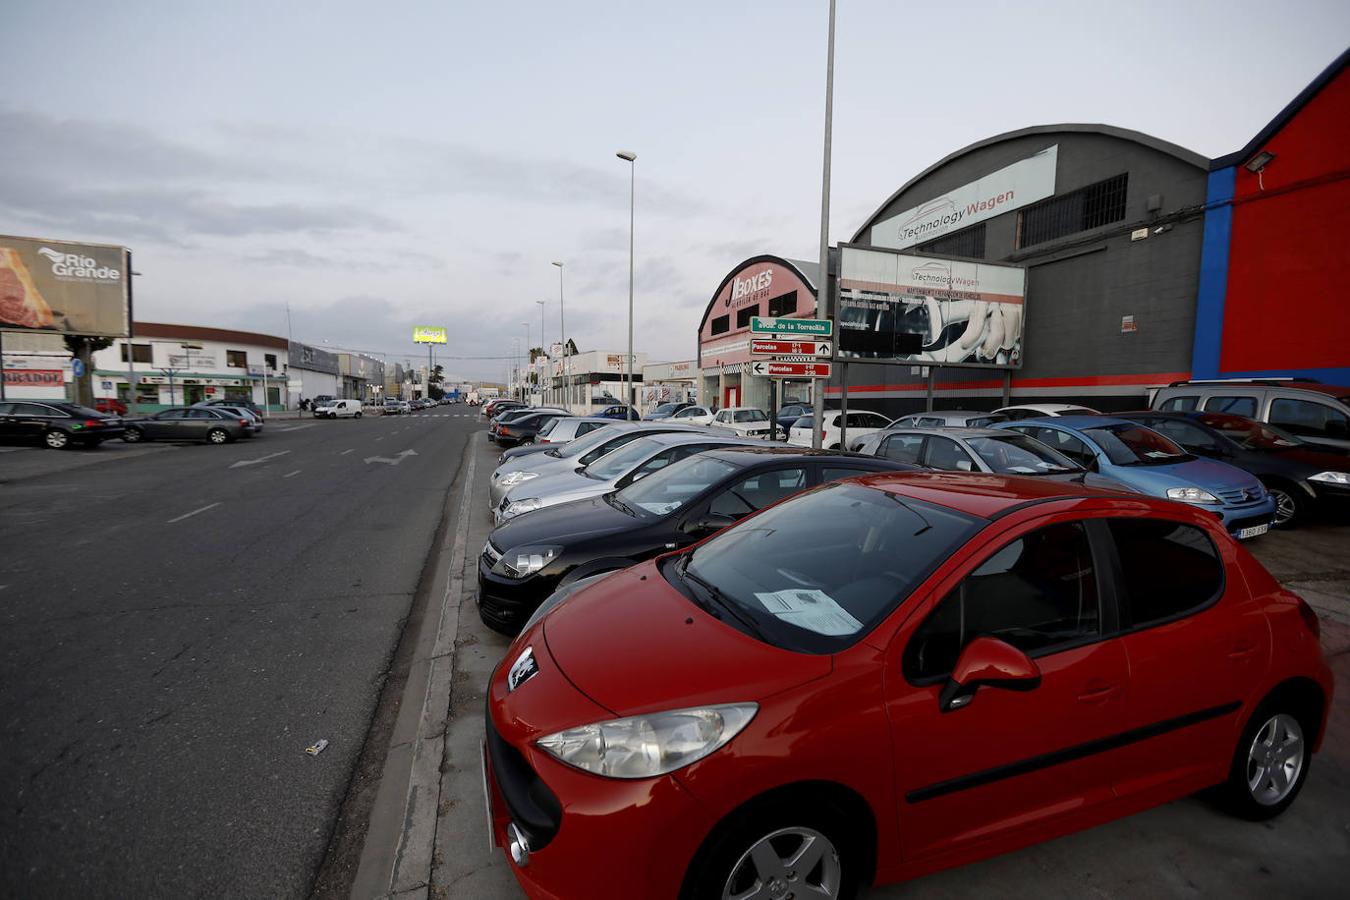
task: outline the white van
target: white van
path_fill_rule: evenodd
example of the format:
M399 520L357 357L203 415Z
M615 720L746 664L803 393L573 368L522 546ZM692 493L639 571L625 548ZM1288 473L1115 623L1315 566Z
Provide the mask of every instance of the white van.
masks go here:
M330 418L349 417L360 418L362 414L362 406L360 400L350 399L337 399L328 401L315 407L314 416Z

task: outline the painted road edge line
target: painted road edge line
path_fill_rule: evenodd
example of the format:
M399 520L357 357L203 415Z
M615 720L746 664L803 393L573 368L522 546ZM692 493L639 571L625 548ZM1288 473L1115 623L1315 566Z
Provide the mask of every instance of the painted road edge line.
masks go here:
M302 470L296 470L281 476L284 478L290 478L301 473Z
M169 520L164 524L173 524L197 515L220 505L224 501L219 501L187 513L178 517Z

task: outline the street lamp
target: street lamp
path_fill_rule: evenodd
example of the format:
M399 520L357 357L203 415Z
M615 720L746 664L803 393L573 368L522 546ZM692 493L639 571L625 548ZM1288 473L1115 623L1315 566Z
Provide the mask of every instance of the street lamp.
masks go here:
M627 403L626 418L632 419L634 402L633 381L633 309L634 287L634 227L635 193L635 168L636 154L630 151L618 151L615 156L630 163L630 263L628 321L628 344L626 365L627 387Z
M572 395L570 380L570 364L565 326L565 310L563 280L564 261L552 261L552 265L559 268L559 285L560 323L563 363L563 381L565 393L565 405L568 411L572 411L571 399Z
M529 388L529 374L533 369L533 361L531 345L530 326L528 322L523 323L526 329L525 362L525 369L526 375L525 380L522 385L522 402L527 402L526 395Z
M541 355L546 359L548 359L545 329L545 301L540 300L535 302L540 306L541 324ZM541 382L541 404L546 402L546 395ZM551 374L551 365L549 368Z

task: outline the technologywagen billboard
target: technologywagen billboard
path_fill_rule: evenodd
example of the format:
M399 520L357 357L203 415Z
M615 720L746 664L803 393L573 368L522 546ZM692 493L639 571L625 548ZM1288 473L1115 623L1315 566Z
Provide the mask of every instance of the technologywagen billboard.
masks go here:
M838 322L837 359L887 363L978 367L1019 368L1022 362L1025 315L1026 269L1016 266L912 255L842 244L836 317Z
M127 248L6 236L0 235L0 327L12 330L36 330L99 336L127 336L130 332L129 252Z

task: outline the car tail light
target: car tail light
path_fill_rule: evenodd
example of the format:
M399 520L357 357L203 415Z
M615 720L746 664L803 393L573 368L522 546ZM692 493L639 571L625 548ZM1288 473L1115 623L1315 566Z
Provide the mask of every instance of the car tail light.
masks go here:
M510 436L510 429L506 426L502 426L499 431L499 435Z
M1320 641L1320 620L1315 610L1304 599L1298 598L1298 611L1305 624L1315 637Z
M98 420L87 419L83 424L85 428L93 428L100 427L103 423Z
M246 427L250 424L248 419L240 419L239 424Z

